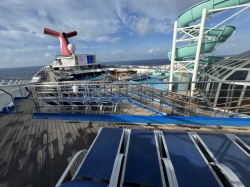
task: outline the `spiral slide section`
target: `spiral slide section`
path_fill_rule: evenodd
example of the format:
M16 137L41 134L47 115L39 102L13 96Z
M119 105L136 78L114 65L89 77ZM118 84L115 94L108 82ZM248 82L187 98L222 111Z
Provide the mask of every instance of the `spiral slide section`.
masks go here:
M250 0L207 0L202 2L191 7L182 13L178 18L178 24L179 28L185 27L189 26L190 23L195 21L201 18L203 9L206 8L209 10L220 8L224 8L226 7L240 5L249 2ZM203 43L202 42L200 54L209 53L213 52L219 43L222 43L226 41L234 32L236 28L233 26L225 25L223 25L216 29L210 29L212 30L206 29L204 30L205 36L214 36L214 39L211 41L207 41ZM189 45L184 46L176 48L175 60L183 61L188 57L193 56L196 54L197 46L197 42L190 42ZM168 56L171 61L172 51L171 49L169 52L168 50Z
M201 18L203 9L206 8L209 10L220 8L224 8L227 7L240 5L246 3L250 1L248 0L206 0L191 7L182 13L178 18L178 26L182 28L188 26L189 23L194 22L199 19Z

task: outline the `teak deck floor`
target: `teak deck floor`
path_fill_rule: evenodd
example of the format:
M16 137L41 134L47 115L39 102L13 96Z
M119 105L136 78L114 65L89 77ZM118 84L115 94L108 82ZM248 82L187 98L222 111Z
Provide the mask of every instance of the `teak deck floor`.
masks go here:
M79 150L88 149L96 136L99 127L122 128L158 129L176 131L189 131L219 133L239 133L250 134L250 127L225 127L211 126L207 127L203 126L185 125L156 125L152 126L140 124L129 124L119 123L121 124L97 122L64 121L36 120L32 119L32 114L28 114L29 109L25 109L25 102L30 100L24 100L20 103L23 107L18 107L19 111L19 114L5 114L0 116L0 186L9 187L35 187L46 186L51 187L55 185L70 161L71 159Z

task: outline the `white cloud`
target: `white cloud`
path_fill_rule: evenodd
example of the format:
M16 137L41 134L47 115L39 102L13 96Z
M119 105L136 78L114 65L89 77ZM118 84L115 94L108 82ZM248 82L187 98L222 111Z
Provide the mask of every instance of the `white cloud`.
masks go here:
M173 23L177 18L179 14L183 12L186 9L195 4L200 2L200 0L192 0L188 1L178 0L156 0L158 1L150 0L125 0L121 1L116 1L116 10L119 17L125 25L134 30L141 35L147 34L148 33L155 32L169 34L169 27L172 27Z
M109 38L107 37L109 36L100 36L102 37L97 37L95 40L95 41L100 42L107 42Z
M34 65L34 62L44 64L44 61L49 59L49 57L44 57L46 53L51 54L50 59L55 53L60 51L59 40L43 34L43 28L47 27L57 31L69 32L75 30L78 32L78 37L68 39L76 46L77 52L83 51L90 54L94 51L99 51L98 54L105 59L116 59L120 58L135 59L143 59L157 56L162 57L167 56L167 50L172 47L166 46L162 47L164 42L172 43L172 37L173 23L177 18L181 12L193 5L200 2L200 0L191 0L187 1L181 0L121 0L107 0L103 1L99 0L90 0L92 1L80 0L71 1L65 0L47 0L39 1L23 0L21 1L13 0L7 1L0 1L0 33L1 37L0 46L0 56L1 54L0 65L4 64L8 67L8 55L16 59L13 63L20 63L23 59L23 64L30 65ZM237 16L230 22L237 27L236 33L222 46L218 48L218 53L225 53L229 51L242 51L249 48L249 41L242 36L248 36L249 30L249 22L248 15L250 10L246 10L243 15ZM137 46L144 43L144 39L152 45L139 48ZM218 15L208 21L218 21ZM113 48L119 46L119 50ZM156 44L155 38L158 39ZM155 33L150 35L148 33Z
M61 47L59 46L47 46L48 49L59 49Z
M128 50L120 49L121 48L108 51L105 51L101 53L97 53L97 58L101 60L102 61L124 61L133 59L134 60L147 59L166 58L167 58L167 49L165 46L159 47L146 46L142 45L143 46L139 46L132 49L126 49Z
M114 43L122 39L118 37L111 38L108 36L100 36L102 37L97 37L95 40L95 41L103 43L104 42L109 42Z
M122 39L118 37L116 37L111 39L110 40L111 43L115 43L120 40Z
M154 31L154 24L153 26L151 22L150 24L150 19L148 18L141 18L137 21L136 25L136 29L140 35L142 35L150 33Z
M156 55L157 53L161 52L161 49L158 47L154 48L152 48L147 51L147 53Z
M52 55L49 53L45 53L45 57L50 57Z

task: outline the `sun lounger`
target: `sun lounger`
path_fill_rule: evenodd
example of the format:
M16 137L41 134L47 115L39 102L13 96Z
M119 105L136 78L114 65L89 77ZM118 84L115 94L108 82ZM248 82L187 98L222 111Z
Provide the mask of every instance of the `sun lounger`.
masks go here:
M160 167L160 160L159 155L157 151L156 140L154 135L154 131L146 130L133 130L131 131L129 143L125 155L125 164L122 176L122 184L128 186L132 184L136 184L156 186L165 186L164 181L161 180L163 175L162 171Z
M123 154L120 154L122 146L124 135L125 130L121 129L109 128L100 128L98 134L90 148L79 167L73 177L72 180L66 183L62 184L63 180L73 163L72 161L68 167L67 167L64 173L56 185L56 187L76 187L81 186L94 187L113 186L117 186L117 181L115 177L117 173L122 162ZM107 183L100 183L104 181ZM95 182L91 180L93 178ZM98 179L100 182L97 182ZM77 156L80 154L79 152ZM88 178L89 180L85 179Z
M73 112L75 109L74 105L72 105L72 103L68 100L63 100L65 101L61 101L62 107L65 112Z
M44 101L47 105L47 110L49 111L53 109L59 110L60 108L61 110L61 106L58 102L51 100L53 101Z
M250 186L250 155L239 145L233 141L232 140L230 136L227 136L223 134L213 134L199 133L199 139L202 144L206 149L212 159L214 160L213 165L219 169L220 169L232 186Z
M90 97L87 102L88 108L88 112L93 113L97 113L95 114L100 113L102 112L102 106L100 102L99 104L99 98L92 98Z
M139 129L127 130L129 129L100 128L97 136L75 173L71 181L64 183L62 182L79 154L85 153L82 150L73 158L55 187L76 187L80 186L97 187L107 186L112 187L146 186L155 187L164 187L168 186L173 187L219 187L224 185L226 178L229 185L238 187L249 186L250 155L229 136L233 135L194 133L145 130Z
M78 109L81 110L81 113L87 113L87 108L88 108L85 102L86 101L72 101L72 104L77 107L75 108L76 112Z
M62 96L65 97L69 97L69 94L64 92L62 92Z
M114 104L110 101L103 101L101 102L102 106L102 113L104 114L105 113L109 113L113 114L115 111L115 105L112 105ZM109 110L106 110L107 109Z
M214 173L213 169L203 156L199 150L198 146L194 142L187 132L177 132L163 131L162 136L163 144L163 148L166 154L165 159L163 156L162 160L164 161L165 167L167 171L168 176L168 180L171 185L169 186L174 186L185 187L189 186L196 187L212 187L210 186L216 187L223 186L216 175Z
M47 93L47 97L57 97L59 96L55 93Z

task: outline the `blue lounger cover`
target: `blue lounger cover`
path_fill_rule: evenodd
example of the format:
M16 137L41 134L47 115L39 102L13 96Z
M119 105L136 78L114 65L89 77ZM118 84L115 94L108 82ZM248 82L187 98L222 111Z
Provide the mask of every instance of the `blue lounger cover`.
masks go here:
M212 153L219 163L221 163L225 165L233 171L240 180L245 186L250 186L250 157L241 149L225 135L223 134L207 134L199 133L199 135L208 148Z
M124 182L142 184L156 186L162 186L161 174L160 173L159 161L157 153L156 144L154 135L154 131L146 130L132 130L131 132L128 151L126 167L125 172Z
M109 185L104 183L99 183L91 181L76 179L73 180L68 182L60 185L60 187L84 187L82 186L89 187L106 187Z
M103 128L86 158L82 166L77 175L77 176L81 176L95 178L106 180L110 180L111 175L114 163L118 150L121 138L123 131L123 129L113 128Z
M218 187L220 186L217 181L215 177L208 166L190 137L186 132L171 132L163 131L163 135L165 139L167 145L168 151L176 176L179 187L213 187Z

